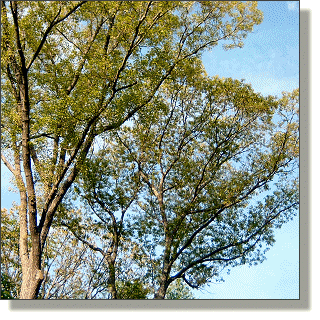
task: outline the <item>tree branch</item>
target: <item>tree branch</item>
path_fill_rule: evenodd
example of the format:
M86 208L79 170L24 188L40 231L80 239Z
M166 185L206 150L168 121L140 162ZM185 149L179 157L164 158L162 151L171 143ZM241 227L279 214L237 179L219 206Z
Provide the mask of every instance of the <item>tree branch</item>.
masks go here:
M252 249L259 241L261 237L261 231L266 227L282 213L282 212L287 211L296 206L299 203L295 202L278 211L276 214L265 220L261 226L243 240L237 242L233 242L229 244L219 248L193 261L183 268L174 276L171 278L178 278L182 276L185 272L194 266L198 264L202 263L206 261L218 261L224 259L218 258L214 259L210 257L229 248L238 246L244 244L248 243L254 237L258 236L258 239L241 254L229 260L233 260L242 256L246 252ZM280 201L271 211L271 213L276 211L279 206L282 206ZM171 260L171 265L177 259L177 255Z
M74 7L64 16L59 19L58 18L61 12L61 6L59 9L57 13L46 30L39 45L37 49L27 66L27 70L29 70L35 60L38 56L49 34L53 28L53 27L67 18L73 13L81 6L88 1L82 1L79 3Z
M83 58L75 74L74 78L72 82L66 91L67 95L69 95L76 85L80 77L81 71L83 68L87 60L87 56L98 34L101 28L105 21L106 20L102 19L101 20L96 29L95 32L90 40L90 42L87 48L84 53Z

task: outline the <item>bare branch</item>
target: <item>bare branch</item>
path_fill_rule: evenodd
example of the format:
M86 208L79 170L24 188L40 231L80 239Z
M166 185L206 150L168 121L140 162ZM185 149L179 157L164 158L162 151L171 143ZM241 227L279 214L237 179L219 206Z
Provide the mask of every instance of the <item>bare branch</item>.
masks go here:
M1 154L1 158L4 163L11 173L15 176L16 176L16 171L10 163L2 153Z
M68 225L64 223L61 223L61 225L67 227L68 230L71 231L74 236L80 241L86 245L91 249L95 251L99 252L104 256L107 254L100 248L90 243L86 240L80 236Z

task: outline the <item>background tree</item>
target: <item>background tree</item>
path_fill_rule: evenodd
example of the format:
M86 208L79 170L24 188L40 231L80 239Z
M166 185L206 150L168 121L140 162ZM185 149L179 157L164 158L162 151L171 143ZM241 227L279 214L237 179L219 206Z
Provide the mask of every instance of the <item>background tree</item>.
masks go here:
M185 299L183 300L189 299L193 299L195 298L189 286L186 286L181 279L178 279L178 280L172 283L172 285L170 285L166 293L165 299L178 300Z
M55 1L51 2L15 1L8 2L2 1L1 6L1 18L2 36L1 40L2 96L2 160L13 175L20 195L19 218L20 231L19 251L22 270L22 283L19 298L37 298L44 277L41 260L46 241L57 208L82 168L83 163L93 146L96 137L120 126L148 104L156 97L158 89L168 80L173 81L181 66L189 64L206 49L212 48L222 39L228 40L225 45L229 48L243 45L242 40L263 18L255 3L229 2L143 2L134 1L117 2Z
M44 279L37 299L114 299L113 291L110 287L111 280L108 265L102 255L75 238L72 233L54 223L50 231L50 237L46 244L42 259L44 275ZM2 212L1 234L3 238L1 254L2 265L1 276L1 299L18 299L22 279L18 248L19 241L16 221L18 216L18 209L13 207L9 214L4 208ZM143 299L152 298L154 290L148 281L147 270L141 256L141 249L137 250L136 244L127 242L125 246L119 253L120 264L116 265L116 281L117 299ZM175 299L179 297L189 297L185 286L178 285L170 289L169 299ZM79 212L73 212L73 219L84 215ZM87 237L88 242L94 240Z
M113 134L118 144L113 146L114 152L121 154L128 167L134 168L146 185L139 197L134 239L143 244L145 251L154 252L153 259L156 263L155 276L157 290L154 298L164 298L169 284L180 278L192 288L198 288L219 275L221 268L248 263L257 263L264 260L264 254L274 242L273 231L291 218L297 211L299 201L297 177L298 157L298 89L280 99L262 96L254 92L250 86L237 80L199 77L193 77L193 84L184 81L172 86L163 87L163 109L147 119L139 112L139 119L129 126L124 126ZM145 107L144 112L150 111Z
M7 274L1 274L1 299L14 299L14 298L16 295L16 289L15 285L12 281L8 276Z
M121 127L105 140L102 148L87 160L87 168L77 181L77 191L88 204L87 219L82 228L87 232L99 228L101 234L97 239L102 239L107 232L109 241L115 238L109 231L118 228L120 220L122 230L120 248L127 251L135 261L126 270L136 268L141 271L139 276L151 290L155 297L162 298L175 287L181 285L181 279L191 288L198 288L214 279L218 280L224 268L246 263L255 264L264 260L264 254L274 242L273 229L279 227L294 215L298 206L297 170L298 150L298 89L278 99L255 94L249 85L236 80L215 78L211 80L199 72L196 77L192 73L173 85L163 87L159 92L157 113L147 119L141 112L132 123ZM127 256L118 256L119 264L115 279L121 277L123 263L132 259ZM137 244L135 249L129 248L129 243ZM99 220L93 221L92 214Z
M107 288L108 274L106 266L103 262L103 257L94 254L91 250L76 239L69 233L61 227L53 227L51 233L51 235L43 254L43 262L44 278L42 286L39 292L38 298L47 299L82 299L107 298L109 293Z
M1 209L1 298L8 299L14 299L18 297L18 295L21 283L21 269L19 261L19 245L17 239L19 239L19 228L17 210L14 206L9 212L5 209Z

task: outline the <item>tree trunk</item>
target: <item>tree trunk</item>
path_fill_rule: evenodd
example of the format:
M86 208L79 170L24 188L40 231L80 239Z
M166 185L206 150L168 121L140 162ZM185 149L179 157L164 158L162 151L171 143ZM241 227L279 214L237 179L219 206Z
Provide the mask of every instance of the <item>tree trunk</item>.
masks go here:
M108 261L109 267L109 278L108 282L112 299L116 299L118 298L117 293L115 281L116 280L115 269L114 261Z
M165 278L167 278L162 276L161 281L160 287L156 293L155 292L154 299L164 299L165 297L168 286L168 283L167 285Z
M20 293L20 299L37 299L38 295L42 281L43 281L44 277L43 273L40 268L41 262L41 255L36 253L32 255L31 251L30 257L24 260L22 264L22 283Z
M170 282L168 280L171 268L169 261L170 257L171 238L166 233L166 246L163 259L163 263L162 272L160 280L160 286L158 290L154 295L154 299L164 299Z

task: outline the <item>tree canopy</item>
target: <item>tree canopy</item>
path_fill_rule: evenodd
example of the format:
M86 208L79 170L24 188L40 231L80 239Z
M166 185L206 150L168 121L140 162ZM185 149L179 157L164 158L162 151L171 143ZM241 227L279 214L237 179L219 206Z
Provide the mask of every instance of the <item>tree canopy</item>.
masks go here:
M76 220L64 212L61 222L86 244L85 238L89 233L88 225L103 233L106 229L110 232L108 249L112 248L113 264L116 264L118 245L127 246L126 238L136 243L144 262L139 269L149 264L156 289L155 295L163 298L169 285L177 279L183 279L189 287L198 288L213 278L218 278L221 270L227 267L246 263L255 264L263 261L266 252L274 242L274 230L290 219L296 214L299 202L297 174L298 158L298 90L286 95L280 100L255 93L249 85L237 80L202 77L198 75L198 81L193 76L191 85L184 83L163 90L162 108L150 118L140 113L135 121L116 130L106 138L102 147L86 161L85 170L80 174L75 186L75 193L81 197L86 208L87 219ZM101 252L101 234L91 248Z
M180 296L170 288L179 287L189 298L188 287L197 288L218 276L221 268L239 263L252 263L263 260L264 252L273 242L273 229L280 226L295 213L298 205L296 173L298 153L298 90L283 95L282 99L262 96L242 81L207 77L200 56L222 42L226 49L241 47L246 36L263 19L256 2L218 1L38 1L3 1L1 5L2 131L2 161L13 174L20 201L13 231L19 233L19 297L28 299L37 297L68 298L67 287L73 297L95 298L106 289L111 298L163 298ZM78 276L67 271L80 269L85 275ZM64 255L56 251L60 245L65 246ZM49 273L51 261L58 271ZM80 288L83 280L88 289ZM61 259L59 270L56 260ZM5 225L13 224L9 218Z

